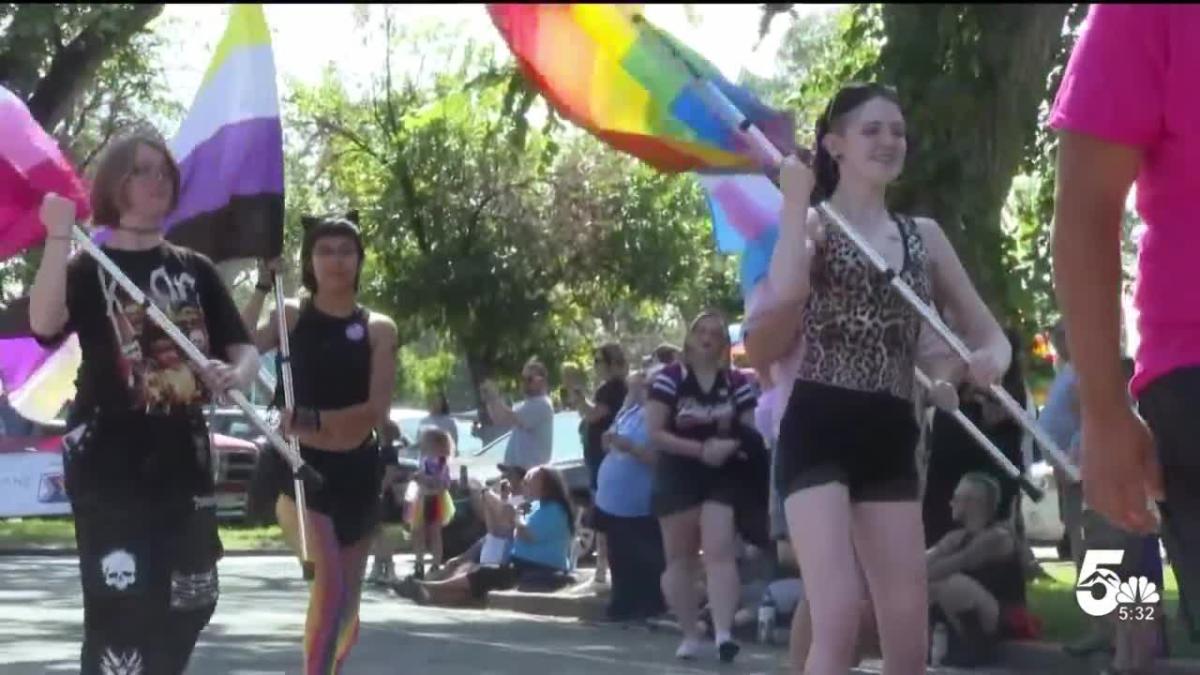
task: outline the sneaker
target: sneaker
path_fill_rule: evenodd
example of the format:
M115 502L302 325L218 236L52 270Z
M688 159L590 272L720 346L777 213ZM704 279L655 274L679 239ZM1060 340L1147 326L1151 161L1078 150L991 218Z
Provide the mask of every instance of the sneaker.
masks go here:
M722 631L714 636L714 642L716 646L719 658L722 663L731 663L740 651L740 646L733 640L731 635L727 632Z
M703 644L698 640L690 638L684 638L677 650L675 655L677 659L686 660L693 660L699 656L703 649Z

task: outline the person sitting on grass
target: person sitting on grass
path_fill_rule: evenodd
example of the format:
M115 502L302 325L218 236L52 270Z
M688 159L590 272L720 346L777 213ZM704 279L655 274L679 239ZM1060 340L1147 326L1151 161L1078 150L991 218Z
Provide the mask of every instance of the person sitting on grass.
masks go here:
M514 530L514 542L508 564L500 567L481 567L440 582L417 582L397 591L408 595L419 604L433 604L447 606L460 606L478 603L486 598L488 592L518 587L522 589L554 590L569 582L569 551L575 528L574 512L562 473L545 465L530 469L524 481L529 508L527 514L519 517Z
M428 573L426 577L427 581L441 581L471 571L482 563L484 546L489 542L488 533L511 540L515 521L502 530L503 525L494 503L489 502L486 507L478 481L471 480L468 484L472 486L469 491L471 498L469 503L477 518L485 523L485 534L459 555L449 559L438 573ZM524 482L526 470L502 465L502 477L500 482L501 498L515 513L524 503Z
M927 552L931 621L946 623L950 637L945 665L972 667L990 660L1009 613L1025 604L1024 581L1016 538L1010 527L998 518L1000 487L992 476L979 472L968 472L960 481L951 499L953 519L962 526L948 533Z

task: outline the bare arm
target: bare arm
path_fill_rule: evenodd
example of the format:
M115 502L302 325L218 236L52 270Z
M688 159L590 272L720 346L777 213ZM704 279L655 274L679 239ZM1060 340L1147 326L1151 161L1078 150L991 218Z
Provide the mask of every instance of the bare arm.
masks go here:
M42 257L30 294L29 322L34 335L53 337L60 333L67 324L69 317L66 299L67 275L67 264L70 253L70 238L75 219L75 204L69 200L56 194L48 194L43 200L39 214L48 233Z
M972 352L986 351L991 357L996 379L1006 372L1013 357L1011 347L1001 328L976 290L949 241L937 223L929 219L921 218L916 220L922 237L929 252L934 295L939 307L943 307L956 318L957 328L962 333L965 343Z
M235 368L239 389L248 390L255 380L259 366L259 354L256 348L250 344L235 344L228 347L226 351L227 361Z
M1000 528L995 527L981 533L959 551L937 557L929 562L928 575L929 581L936 581L965 570L973 569L1012 553L1015 545L1013 538L1008 532Z
M1126 380L1120 366L1120 297L1121 275L1120 252L1121 224L1126 197L1140 169L1141 155L1137 149L1069 132L1062 132L1058 154L1056 210L1052 239L1055 285L1069 329L1067 334L1073 365L1078 375L1080 403L1083 409L1106 411L1127 407Z
M598 403L588 400L581 390L575 390L575 405L582 418L589 423L595 423L603 419L611 414L609 407L603 403Z
M519 419L513 409L501 399L498 393L493 389L486 389L485 402L489 415L493 422L501 426L510 427L515 427L519 425Z
M804 304L810 290L810 265L815 251L814 234L819 224L819 217L815 210L809 209L815 178L810 168L793 156L782 161L780 172L780 184L783 195L779 237L771 257L767 280L773 295L782 305Z
M748 317L744 331L745 349L752 366L758 373L769 373L771 365L784 358L793 350L800 339L801 324L803 305L798 302L790 304L774 306Z

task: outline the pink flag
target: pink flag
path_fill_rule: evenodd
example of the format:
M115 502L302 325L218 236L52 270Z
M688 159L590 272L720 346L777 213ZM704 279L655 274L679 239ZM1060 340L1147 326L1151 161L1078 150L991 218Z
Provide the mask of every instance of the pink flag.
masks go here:
M87 219L91 211L86 189L56 143L33 118L25 105L15 94L0 85L0 262L41 242L46 234L39 217L39 208L45 194L55 192L74 200L79 220Z

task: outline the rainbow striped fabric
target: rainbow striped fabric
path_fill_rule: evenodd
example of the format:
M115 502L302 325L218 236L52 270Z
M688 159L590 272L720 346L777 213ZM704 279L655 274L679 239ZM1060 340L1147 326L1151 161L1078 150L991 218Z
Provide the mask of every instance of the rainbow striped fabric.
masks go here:
M631 154L661 170L670 172L697 171L710 204L716 248L724 253L742 252L742 286L745 294L765 273L776 236L782 197L775 185L761 173L761 161L740 132L722 120L702 93L703 87L714 86L785 155L795 150L794 125L790 116L767 107L747 90L731 83L701 56L642 18L639 5L547 4L489 4L488 11L528 79L558 112L616 149Z
M692 71L714 85L781 149L794 146L792 118L764 106L752 93L729 82L712 64L674 38L650 24L641 15L639 5L591 4L488 4L490 16L528 79L562 115L617 149L633 155L663 171L742 172L759 170L759 162L741 134L724 123L705 103Z

